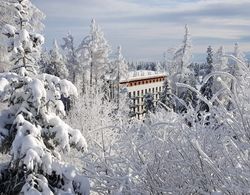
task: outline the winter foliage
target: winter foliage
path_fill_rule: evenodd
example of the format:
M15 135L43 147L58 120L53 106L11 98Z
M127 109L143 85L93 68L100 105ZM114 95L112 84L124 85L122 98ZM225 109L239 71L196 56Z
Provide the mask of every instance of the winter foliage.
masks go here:
M14 1L6 2L6 6L10 13L13 12L13 16L14 20L11 20L7 23L3 24L2 29L2 34L6 36L8 40L8 44L7 48L11 55L10 60L13 65L12 70L14 72L24 75L36 74L37 70L36 63L39 58L41 46L44 42L44 38L41 34L37 33L43 28L41 21L45 16L28 0L21 0L19 1Z
M0 103L0 195L12 195L16 194L33 195L73 194L78 195L99 194L107 195L182 194L249 194L250 176L249 140L250 100L250 74L249 65L239 43L235 44L232 52L225 51L224 47L208 46L204 63L194 63L192 56L192 46L190 30L185 25L183 41L179 47L168 49L160 62L127 62L119 45L113 52L97 22L92 19L88 36L83 36L81 42L77 42L71 32L62 38L62 44L54 40L52 50L42 49L45 40L42 34L44 14L32 4L30 0L0 0L0 46ZM121 84L129 79L130 71L149 70L167 75L159 91L147 91L140 97L128 97L128 85ZM143 120L136 119L135 100L144 108Z
M56 40L54 40L53 47L53 48L50 52L50 57L49 61L45 70L45 72L59 77L60 78L64 79L68 77L68 70L65 64L65 61L62 55L63 54L60 54L59 48Z

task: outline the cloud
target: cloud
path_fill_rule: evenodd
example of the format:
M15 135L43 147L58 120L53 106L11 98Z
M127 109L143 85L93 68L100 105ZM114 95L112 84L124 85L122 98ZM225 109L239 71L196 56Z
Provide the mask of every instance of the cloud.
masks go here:
M79 40L88 33L89 21L94 17L101 26L107 38L114 48L119 44L123 44L125 55L131 59L146 58L151 58L153 59L169 47L177 46L181 43L183 36L185 23L189 24L193 38L194 43L199 45L194 45L194 52L199 52L206 49L207 45L211 44L218 45L225 45L225 49L230 49L234 42L240 42L243 48L248 51L249 40L248 36L250 29L250 12L248 11L250 4L250 0L242 0L238 1L234 0L152 0L148 1L142 0L55 0L34 0L34 2L47 16L45 33L49 41L55 37L59 38L70 30L75 36Z

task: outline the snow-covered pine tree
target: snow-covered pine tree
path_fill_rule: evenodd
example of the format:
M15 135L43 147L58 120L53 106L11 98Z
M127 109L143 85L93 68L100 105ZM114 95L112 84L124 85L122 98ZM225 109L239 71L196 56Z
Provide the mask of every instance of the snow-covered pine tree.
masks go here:
M233 54L228 56L230 60L228 64L228 73L229 73L236 79L230 79L229 84L228 83L230 90L233 92L231 93L235 93L236 88L235 87L237 84L240 88L244 85L246 78L246 76L249 70L248 71L247 61L244 54L241 50L238 43L236 43L234 47L234 51ZM230 101L229 99L227 106L227 109L230 110L234 109L235 106L231 99ZM231 96L230 99L232 98Z
M66 79L68 76L69 75L68 70L65 64L65 61L62 54L60 53L58 45L56 40L54 40L53 44L53 48L54 49L50 50L50 57L48 66L47 66L45 71L46 73L54 75L62 79Z
M45 49L44 48L41 52L41 57L38 63L40 70L41 73L45 73L48 66L50 62L50 57L49 52Z
M154 98L153 94L149 93L148 93L144 95L144 104L145 112L147 115L150 111L150 113L154 113L155 111Z
M214 69L217 71L226 71L227 67L228 59L229 58L225 57L225 53L224 48L222 45L217 51L214 56Z
M210 45L207 49L206 65L204 69L203 78L207 75L211 73L213 70L213 51L211 46ZM213 89L213 82L214 80L212 76L201 88L200 91L203 96L207 99L210 100L212 98L213 94L212 87ZM208 105L202 101L200 104L200 106L199 110L202 111L209 111Z
M239 44L240 43L235 43L235 45L233 55L239 60L244 63L247 63L247 60L245 55L241 50ZM237 62L237 65L240 66L242 65L239 65L239 62Z
M112 83L110 87L112 96L110 97L114 98L115 101L118 105L119 108L120 95L123 91L124 94L125 87L123 90L120 86L120 81L123 80L127 80L128 78L128 65L125 60L125 59L122 54L122 47L120 46L118 46L117 51L115 55L115 58L113 63L110 63L112 67L109 68L114 71L111 72L110 78L111 78L110 82Z
M86 37L84 39L78 48L78 51L84 51L86 60L84 60L88 62L89 71L90 73L89 80L90 90L93 92L97 92L98 90L102 90L106 91L107 87L106 85L105 76L108 71L109 64L109 60L110 48L105 38L103 33L100 29L100 28L96 23L94 19L92 19L91 24L90 34Z
M158 104L160 107L165 109L169 111L173 110L174 108L174 101L172 92L170 82L167 78L164 82L163 86L163 90L161 94L160 93L160 98ZM163 104L165 105L162 105Z
M173 87L172 88L175 95L185 101L186 104L191 106L195 104L196 104L193 92L188 89L184 87L178 87L177 88L176 83L184 83L189 85L193 87L195 87L195 78L193 73L189 68L192 58L192 48L191 37L188 26L186 24L185 29L185 33L183 43L181 47L176 51L173 59L173 63L175 67L175 72L173 73L171 78ZM186 111L186 106L178 100L177 99L176 106L176 112L182 112Z
M75 85L77 82L77 77L79 72L79 74L81 73L80 68L79 57L77 53L77 49L74 42L74 37L69 32L66 37L63 37L64 44L61 46L65 53L66 57L67 64L66 65L69 72L69 78Z
M82 135L79 130L72 128L63 121L60 117L65 115L65 109L61 97L77 96L77 91L74 85L70 82L48 74L37 75L34 67L38 59L35 54L39 54L40 46L44 39L41 35L35 33L35 29L40 22L36 20L42 15L40 11L36 9L29 0L21 0L17 1L13 1L8 5L13 7L17 11L16 20L17 27L6 23L3 29L3 33L11 39L12 45L9 50L16 52L13 58L17 62L13 69L18 71L19 75L12 72L0 73L0 102L8 102L9 106L0 112L0 151L10 154L11 158L9 162L0 164L0 195L22 194L26 195L31 194L79 194L84 195L89 193L89 181L72 166L65 164L61 161L60 152L68 152L71 146L81 150L87 150L87 145L85 139ZM32 74L27 73L32 72Z
M0 92L1 102L9 102L9 107L5 110L1 111L0 118L0 147L1 151L11 154L11 161L5 164L1 164L0 190L0 194L17 194L22 193L27 195L31 193L42 194L58 194L67 192L73 194L83 194L88 193L88 182L86 178L80 175L74 167L63 163L60 157L60 152L68 152L71 146L75 147L79 150L87 150L86 142L79 130L72 128L63 121L60 117L65 115L64 105L60 99L62 94L67 97L71 95L76 96L77 92L73 84L66 80L61 80L57 77L45 74L28 77L20 76L14 73L2 73L0 76L0 83L4 90Z
M244 54L243 52L242 52L238 43L235 43L234 50L232 57L233 57L232 61L229 63L228 64L228 72L235 77L240 84L241 86L242 84L242 79L244 79L245 72L244 69L245 69L244 64L245 66L247 61ZM231 85L231 90L232 88L233 82Z
M11 20L9 24L5 24L2 29L2 33L8 38L8 51L12 53L10 61L13 63L12 71L19 73L22 75L36 74L37 70L36 63L39 59L41 50L41 46L44 42L44 39L42 35L37 33L44 27L40 20L44 18L43 13L38 9L28 0L13 0L15 1L8 2L9 10L14 10L14 14L13 16L15 20Z
M122 47L120 46L118 46L116 54L116 58L115 60L116 66L119 71L119 77L123 79L127 79L128 77L128 65L123 55L122 54Z
M189 71L188 67L191 63L192 55L192 49L191 36L189 30L188 25L185 25L185 31L183 43L181 47L176 51L174 57L174 61L176 65L176 73L181 74L181 75L189 73Z

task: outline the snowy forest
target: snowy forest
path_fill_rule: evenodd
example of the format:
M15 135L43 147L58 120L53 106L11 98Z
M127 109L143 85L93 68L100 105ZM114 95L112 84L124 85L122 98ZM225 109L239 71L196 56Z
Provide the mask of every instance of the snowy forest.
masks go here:
M50 50L45 49L44 44L46 40L43 35L45 14L29 0L0 0L0 153L0 195L56 195L143 195L188 194L216 195L229 194L250 194L250 72L249 63L238 43L232 43L233 52L225 51L224 47L216 48L209 46L203 63L193 62L191 32L187 24L183 29L183 41L163 56L163 60L156 62L145 62L127 61L122 54L122 45L112 49L105 37L101 28L96 20L89 21L89 33L82 37L82 42L77 42L72 34L67 34L63 37L55 39ZM137 119L131 109L131 101L125 88L119 86L120 80L128 77L130 71L143 69L163 72L167 75L158 101L154 104L150 94L145 94L145 116L143 120Z

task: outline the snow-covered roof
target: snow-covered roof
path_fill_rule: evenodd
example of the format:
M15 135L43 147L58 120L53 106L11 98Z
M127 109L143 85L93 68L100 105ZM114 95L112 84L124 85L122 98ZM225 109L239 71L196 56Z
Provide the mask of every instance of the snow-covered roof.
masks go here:
M127 78L121 78L120 82L126 82L139 80L146 79L154 78L158 77L162 77L166 76L166 73L164 72L153 71L147 70L138 70L136 71L130 71L128 74Z

